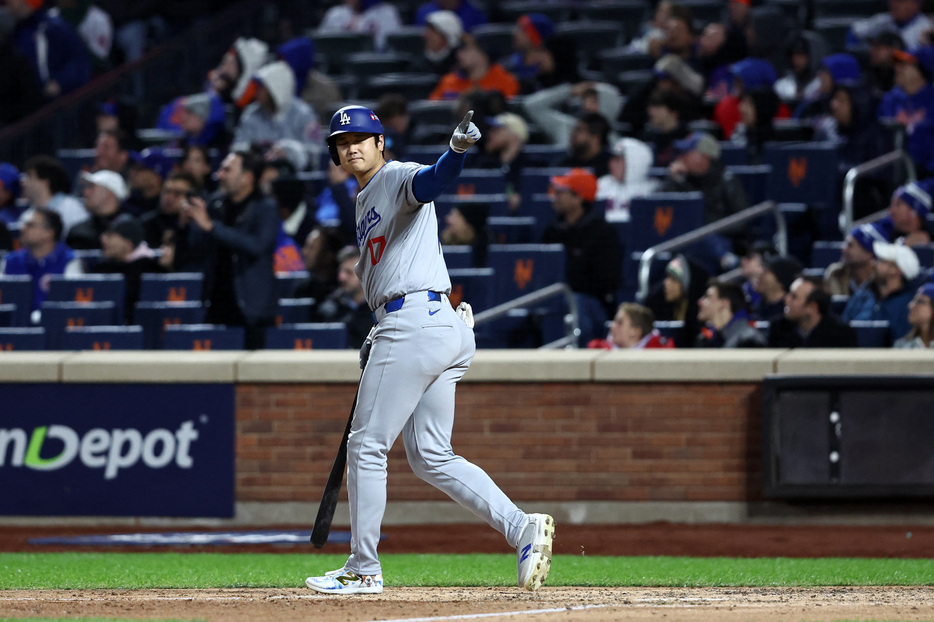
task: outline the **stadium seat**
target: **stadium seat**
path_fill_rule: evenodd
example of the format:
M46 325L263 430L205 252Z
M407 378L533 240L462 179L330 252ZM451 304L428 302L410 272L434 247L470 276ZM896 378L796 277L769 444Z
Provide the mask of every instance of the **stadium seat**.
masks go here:
M515 19L510 20L506 18L507 23L491 23L476 25L470 33L480 46L488 52L491 61L497 60L507 55L512 51L513 41L513 32L515 28Z
M143 332L141 326L76 326L67 328L61 337L60 350L96 350L100 351L119 350L142 350L144 343Z
M448 271L452 285L452 289L449 298L451 305L456 308L462 301L470 304L475 314L493 307L494 279L494 270L490 268L467 268L465 269L452 269Z
M200 351L223 350L240 350L244 348L245 332L244 327L207 324L181 324L177 325L171 324L165 327L163 350L189 350Z
M444 194L436 198L434 202L439 226L439 231L444 228L445 219L448 213L455 207L462 205L481 205L487 208L489 214L501 214L507 212L507 198L505 194L480 194L468 195Z
M810 267L825 269L833 262L840 261L842 249L845 243L841 241L831 241L819 240L812 243Z
M377 100L383 95L389 93L397 93L402 95L408 100L414 100L427 99L438 83L438 76L431 73L394 72L374 75L364 82L359 88L358 94L360 99L371 100Z
M649 3L638 0L591 0L583 5L579 10L582 16L587 20L608 23L615 23L619 24L627 40L638 34L639 30L646 21L650 11ZM651 62L647 67L651 67Z
M531 216L517 217L494 217L487 217L486 225L489 243L494 244L530 244L538 241L535 235L536 229L536 218Z
M310 277L310 273L306 271L301 271L297 272L279 272L275 274L276 282L277 298L289 298L293 297L296 290L299 285Z
M86 249L82 250L73 250L75 258L79 260L84 268L85 272L89 271L97 265L103 259L102 251L99 249Z
M918 258L921 268L930 268L934 267L934 247L928 246L918 246L916 247L912 247Z
M887 4L882 0L817 0L813 5L814 19L833 18L848 18L852 20L869 17L887 10Z
M651 69L655 60L650 54L633 52L624 48L614 48L598 52L596 62L606 81L611 82L622 72Z
M798 143L792 144L768 143L763 150L763 162L773 167L768 182L767 193L768 199L783 203L804 203L812 206L833 207L840 203L837 180L839 179L837 146L830 143Z
M630 202L630 223L627 229L626 251L641 251L703 226L705 221L705 210L703 196L699 191L686 193L658 193L635 198Z
M537 12L545 15L557 23L571 19L574 15L575 3L568 0L552 0L545 2L534 0L509 0L498 5L498 9L501 21L507 22L512 26L518 18L524 14Z
M388 33L386 44L387 50L398 53L416 56L423 53L425 48L424 37L424 26L405 26L394 32Z
M341 74L341 63L346 56L353 53L370 51L374 49L372 34L364 33L340 32L313 32L308 33L315 45L315 54L316 66L322 71L329 74Z
M409 114L413 119L417 119L419 123L436 124L451 124L460 121L454 117L454 109L449 101L440 101L423 99L409 102L408 107ZM440 149L438 156L448 146L446 145L435 146Z
M480 194L484 195L499 194L504 194L506 190L505 178L501 170L492 169L465 168L458 177L456 184L448 189L448 193L459 195L469 195Z
M841 316L849 299L849 295L831 295L831 313L837 317Z
M466 269L473 268L473 247L468 245L443 245L442 250L446 266L449 271L455 269Z
M623 31L619 23L596 22L592 21L575 20L568 22L556 24L555 31L556 35L572 41L580 62L586 63L595 58L599 52L609 49L615 48L624 42Z
M528 167L543 167L545 168L553 166L553 163L566 154L567 150L563 147L549 144L526 144L522 152L528 164Z
M112 325L115 314L115 303L111 301L99 302L47 301L42 304L40 325L46 330L46 342L47 348L52 350L61 349L63 336L67 327L101 326Z
M140 302L173 302L196 301L200 300L203 286L203 273L170 273L166 274L146 273L141 277Z
M316 303L315 299L311 298L283 298L278 300L275 321L276 327L285 324L305 323L311 321L311 312Z
M311 349L343 349L347 347L347 328L344 323L336 322L329 323L305 323L287 324L277 327L269 328L266 332L266 349L304 350Z
M342 74L353 76L359 82L372 76L390 73L406 72L411 63L411 57L407 54L402 54L386 50L386 52L357 52L346 55L340 64Z
M630 96L640 90L649 82L654 79L654 71L651 69L637 69L633 70L626 70L619 72L609 81L616 86L624 96Z
M523 203L527 201L531 201L536 194L543 194L549 191L551 177L558 176L566 174L569 168L565 167L525 167L520 174L519 190Z
M854 320L849 323L850 327L856 332L858 348L886 348L891 346L892 341L892 337L890 333L890 326L888 321L870 320Z
M198 324L203 322L205 310L200 301L191 301L187 302L140 302L136 304L135 320L144 330L144 348L149 349L161 349L163 344L164 330L166 326L173 324Z
M771 167L767 165L735 166L728 166L727 170L735 176L741 183L743 187L747 198L747 202L749 206L757 205L767 199L767 187L769 175L771 174Z
M674 340L679 343L684 335L685 327L684 321L670 320L664 321L654 321L654 328L663 336Z
M11 321L13 326L27 326L35 294L32 277L28 275L0 275L0 304L10 304L15 305L16 309Z
M523 245L490 245L488 252L488 264L494 271L494 304L499 304L533 292L552 284L563 282L565 278L565 251L562 244L525 244Z
M723 165L727 167L740 165L744 166L749 165L749 153L745 146L736 144L728 141L719 141L721 151L720 156L720 160Z
M0 327L14 327L14 320L17 310L17 305L13 304L0 304Z
M74 277L69 277L61 275L50 275L49 280L49 287L46 300L52 302L76 302L80 303L101 302L114 302L115 315L106 323L116 325L124 323L125 293L126 289L125 278L122 274L90 274Z
M46 345L45 329L41 327L2 327L0 330L0 352L7 351L31 351L44 350Z

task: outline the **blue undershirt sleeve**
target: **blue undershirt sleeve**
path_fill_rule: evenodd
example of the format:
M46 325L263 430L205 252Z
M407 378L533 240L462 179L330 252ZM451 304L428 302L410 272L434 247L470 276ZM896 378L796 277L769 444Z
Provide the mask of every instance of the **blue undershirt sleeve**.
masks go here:
M412 189L416 199L421 203L427 203L434 200L457 179L463 169L466 154L459 154L449 148L438 160L434 165L423 168L415 174L412 184Z

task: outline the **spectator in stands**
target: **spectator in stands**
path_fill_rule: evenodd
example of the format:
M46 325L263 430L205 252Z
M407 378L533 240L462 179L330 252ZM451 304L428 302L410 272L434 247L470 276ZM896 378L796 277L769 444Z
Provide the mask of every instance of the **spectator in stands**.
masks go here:
M62 237L67 237L73 227L89 218L89 214L82 202L70 194L71 184L67 171L55 157L44 155L38 155L30 158L25 162L21 179L23 195L29 206L47 208L55 212L60 216L63 226Z
M281 60L264 66L257 71L254 82L256 88L255 101L245 108L235 132L234 145L238 148L249 146L264 148L282 139L292 140L301 143L309 155L319 154L321 150L317 145L323 142L320 125L315 112L308 104L294 95L294 76L288 64Z
M884 96L877 113L880 120L897 122L903 125L907 133L906 150L912 158L921 173L926 176L934 173L934 87L931 80L934 75L934 47L927 46L918 50L913 54L896 50L892 52L895 60L895 87ZM915 0L893 0L897 2L905 1L911 2Z
M873 247L875 241L885 241L881 233L872 225L864 224L852 228L845 239L844 246L841 252L841 260L830 264L826 269L824 275L824 286L830 295L839 295L850 296L870 282L874 273L874 263L875 257Z
M807 276L796 278L786 298L786 306L782 317L770 323L768 346L775 348L823 348L856 347L857 343L855 331L830 313L830 297L823 288L820 278Z
M671 14L671 10L675 3L670 0L661 0L656 4L651 20L643 24L639 34L627 45L626 49L635 54L651 54L657 57L663 44L665 33L665 25Z
M3 257L0 272L6 275L28 275L32 277L34 289L31 320L34 324L39 322L42 302L46 299L49 288L49 275L77 276L83 273L81 261L76 258L72 250L62 239L62 221L58 214L46 208L34 208L27 212L20 234L20 249L9 253Z
M73 226L67 237L68 245L77 250L101 249L101 236L115 218L122 213L122 205L129 195L129 191L123 177L114 171L102 170L94 173L82 172L81 177L85 183L83 193L84 205L90 214L89 218Z
M175 166L174 160L165 154L164 149L157 147L151 147L140 152L131 154L132 163L129 170L129 182L130 194L125 211L137 216L158 210L161 202L161 190L166 177L172 172Z
M276 293L273 263L280 223L275 201L259 192L258 183L263 165L262 157L252 152L234 151L225 158L217 174L219 192L210 199L210 206L200 197L190 197L183 207L184 216L176 250L176 264L182 265L200 256L204 258L204 282L203 299L211 304L204 318L206 322L246 327L246 349L260 349L264 346L266 328L272 324L276 309Z
M416 72L434 73L439 77L453 70L457 61L456 55L464 31L460 18L452 11L441 10L430 13L427 17L424 29L424 49L422 54L413 61L411 69ZM382 121L383 116L377 113Z
M675 54L667 54L655 62L652 80L630 92L617 120L629 126L631 132L635 135L639 135L649 119L648 110L649 101L656 91L666 91L674 94L681 119L686 123L702 118L701 97L704 92L704 79L702 75L690 67L686 62Z
M309 272L309 278L297 286L294 296L301 298L313 298L319 303L329 296L338 286L337 275L339 267L337 257L342 247L342 241L337 230L317 224L305 239L301 251L306 270Z
M125 279L125 324L133 324L135 319L135 305L139 300L142 275L146 273L162 273L166 271L159 261L153 249L145 242L143 225L132 215L122 214L111 222L101 237L102 260L94 265L88 272L106 274L122 274Z
M654 326L654 314L648 307L635 303L627 302L620 305L610 326L609 333L605 339L595 339L588 342L587 348L612 350L621 349L669 349L675 347L674 340L661 334Z
M873 247L875 258L873 279L849 297L841 318L847 322L858 320L889 321L890 335L894 336L905 335L911 328L908 322L908 303L914 295L916 288L913 281L920 273L920 265L916 253L908 246L875 241Z
M74 29L49 7L44 6L43 0L5 0L5 4L17 21L12 34L12 42L28 60L39 82L42 94L48 101L71 92L88 82L91 76L91 68L85 45Z
M757 89L759 90L745 92L739 101L740 123L736 125L730 139L733 144L744 146L748 156L750 164L761 164L764 145L774 139L774 129L773 122L780 104L778 97L772 89Z
M0 162L0 222L8 224L17 223L27 207L27 203L19 200L22 190L21 175L19 171L14 165L7 162Z
M104 130L98 133L95 142L95 152L91 172L104 171L113 171L118 173L126 179L128 175L128 168L131 161L130 155L132 138L121 130L111 131Z
M908 306L908 321L912 329L894 342L893 347L903 349L925 349L933 347L934 335L934 283L929 282L922 285L917 291Z
M879 13L871 17L855 21L852 25L847 37L848 44L866 43L875 35L882 31L889 30L898 32L909 52L914 51L922 45L922 35L934 27L930 18L922 13L922 3L918 0L889 0L889 10L884 13Z
M200 194L204 196L213 192L216 188L216 181L213 176L213 170L210 156L206 147L197 145L190 144L185 148L179 161L181 171L190 174L195 181L195 190Z
M696 50L697 36L692 13L688 7L676 3L671 6L670 13L664 25L664 38L660 41L649 46L649 53L657 59L667 54L674 54L686 62L695 70L700 70L700 64Z
M659 184L657 180L649 178L648 174L653 162L652 148L635 138L620 138L611 148L612 156L609 161L609 173L598 178L597 201L605 201L604 207L607 221L626 222L630 220L629 206L632 199L650 194L655 191Z
M336 103L344 100L339 86L331 77L316 68L316 51L312 39L303 36L294 38L280 45L276 50L279 59L288 63L291 67L295 76L295 94L311 106L313 110L324 112L334 108ZM324 122L327 120L319 117L319 121Z
M610 125L607 119L598 112L583 112L578 116L578 120L571 132L569 143L569 152L555 163L557 167L591 168L597 177L603 176L609 172L609 163L610 155L608 148Z
M793 283L802 274L804 267L794 256L774 256L766 259L764 268L756 284L756 291L760 296L759 306L753 308L754 315L757 319L767 321L774 321L783 315L786 303L785 299Z
M385 50L388 36L402 29L402 21L396 7L389 2L378 0L345 0L340 4L336 5L327 10L317 30L321 33L338 32L338 33L349 32L367 34L373 36L374 48L378 51Z
M399 93L387 93L381 96L374 111L380 120L384 130L384 135L387 141L392 143L392 150L398 154L404 153L407 146L410 142L413 132L413 124L406 97Z
M620 112L624 99L616 87L605 82L581 82L574 84L562 84L529 94L522 99L521 104L526 118L534 120L536 126L557 146L568 147L571 133L578 120L577 115L567 112L568 109L599 113L607 119L615 119Z
M519 83L515 76L508 72L502 65L491 60L487 51L472 37L464 34L461 47L457 50L457 63L454 70L442 76L438 83L429 96L430 100L454 100L467 91L476 90L501 92L505 98L510 99L519 94Z
M269 50L267 44L259 39L239 37L223 56L218 66L208 73L209 89L218 94L225 103L231 103L235 104L238 114L252 101L254 93L251 87L253 77L257 70L266 63Z
M355 229L356 225L355 210L355 202L359 187L356 179L341 167L330 163L328 170L328 182L315 199L314 208L315 220L319 223L337 230L343 240L350 241L355 240Z
M690 132L684 119L682 106L685 100L673 92L668 90L656 89L651 95L647 103L648 121L640 135L641 140L650 145L653 152L653 159L657 166L670 166L678 155L675 147L675 143L687 137Z
M316 224L316 220L305 195L305 181L293 176L283 176L271 182L271 193L277 204L284 232L297 244L304 241ZM297 270L305 270L304 265Z
M12 124L37 110L43 103L38 80L28 59L16 46L11 36L15 25L15 18L7 7L0 6L0 93L4 94L0 101L0 126Z
M717 103L712 117L721 127L724 139L730 139L738 124L743 123L742 101L748 95L755 93L754 108L757 103L761 108L755 126L758 132L771 125L771 121L777 116L789 117L790 113L785 107L780 113L778 100L774 93L774 84L776 80L775 68L767 61L755 58L748 58L729 66L729 75L733 79L729 95L725 96ZM744 126L747 131L750 126Z
M136 137L139 113L138 106L131 97L113 97L97 104L96 108L95 125L97 133L104 131L123 131L127 136Z
M486 223L489 212L489 206L484 204L464 204L451 209L444 219L444 226L441 232L441 244L446 245L468 245L472 247L473 255L473 266L486 266L489 240L486 227Z
M528 126L522 117L512 112L505 112L485 120L486 128L482 129L485 140L479 145L483 148L472 152L466 160L465 166L475 168L500 170L505 180L508 206L511 211L518 211L521 202L520 187L521 173L527 162L523 150L529 138Z
M314 321L325 322L342 322L348 327L348 348L359 350L374 324L372 312L366 302L362 285L354 269L360 257L360 250L355 246L346 246L337 254L338 266L337 280L340 286L314 308Z
M139 219L144 232L144 239L149 247L153 249L161 247L166 241L166 234L172 234L180 228L180 216L187 194L196 190L196 182L190 174L181 171L171 173L162 186L160 193L158 209L147 212Z
M541 13L527 13L518 18L513 34L513 46L514 52L505 63L505 68L518 78L520 85L520 94L530 94L559 84L574 83L578 81L576 49L567 38L556 36L554 23L549 17Z
M425 25L429 14L441 10L448 10L453 12L460 18L464 31L469 33L477 26L488 23L486 14L469 0L432 0L419 6L416 12L415 19L415 25Z
M793 40L788 51L788 69L782 77L776 80L774 87L776 93L782 101L794 107L800 101L806 97L809 90L816 91L819 87L817 74L823 59L827 54L829 47L826 41L819 34L808 31L801 31Z
M889 242L898 239L909 246L919 246L929 244L932 240L928 218L932 208L931 184L927 181L914 182L898 187L893 194L889 207L889 214L873 224Z
M747 52L749 57L765 60L779 73L783 73L786 66L788 48L793 35L788 19L779 6L766 4L761 6L755 6L749 12L749 18L746 33Z
M705 98L712 101L717 101L728 94L731 84L731 78L729 74L729 66L746 57L746 46L744 37L727 43L727 31L723 24L717 23L709 23L703 29L698 37L697 50L700 72L706 83ZM745 6L735 0L729 0L728 6ZM736 43L742 44L737 46L731 45Z
M550 181L552 203L558 218L545 229L543 243L559 243L564 245L566 252L566 282L573 291L577 300L581 332L580 343L585 346L590 340L601 336L605 322L615 313L617 292L622 285L622 253L620 240L616 230L605 221L602 211L594 208L597 188L597 177L592 173L580 168L574 168L564 175L552 177Z
M114 29L112 20L109 14L90 0L56 0L56 4L60 17L76 31L84 43L94 67L99 73L111 67L110 57L114 36Z
M223 103L217 94L204 92L185 96L173 103L176 107L171 121L177 121L178 128L184 133L179 143L186 146L193 144L221 150L226 150L232 137L226 127L226 114Z
M699 301L698 320L704 324L696 338L695 347L708 348L737 348L762 347L766 345L766 337L754 326L746 307L746 299L740 285L728 282L711 280L704 295Z
M893 51L905 51L905 45L898 32L890 30L883 30L869 39L869 67L867 73L868 82L874 96L881 97L895 86L895 72Z
M776 254L776 250L770 242L764 241L751 242L747 241L740 242L740 268L742 279L741 287L746 298L748 308L755 314L755 310L760 308L762 298L758 291L759 281L766 268L766 261Z
M708 273L703 267L689 259L685 255L679 254L672 258L666 266L663 282L654 287L647 297L645 303L654 313L657 321L676 321L683 322L684 330L675 341L678 348L693 346L695 337L699 334L698 309L698 302L705 292Z
M836 53L824 57L817 72L817 81L815 85L806 89L793 114L794 118L802 119L809 118L819 118L829 113L830 100L837 86L856 87L860 85L862 81L861 68L857 59L853 55L846 53Z

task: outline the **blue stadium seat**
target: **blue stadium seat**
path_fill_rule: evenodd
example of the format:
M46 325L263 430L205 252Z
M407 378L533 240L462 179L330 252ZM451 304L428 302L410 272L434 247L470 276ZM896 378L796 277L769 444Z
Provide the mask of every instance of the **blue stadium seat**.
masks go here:
M11 327L13 328L4 327L0 329L0 352L7 351L31 351L44 350L46 345L46 340L45 329L41 327Z
M175 302L196 301L200 300L203 286L203 273L169 273L165 274L149 273L144 273L141 278L140 297L140 302Z
M840 260L842 249L845 243L842 241L824 241L820 240L812 242L811 258L810 263L811 267L825 269L832 263Z
M138 302L135 307L135 320L144 330L144 345L146 349L161 349L163 344L164 332L166 326L174 324L198 324L203 322L205 310L200 301L190 301L186 302Z
M91 148L85 148L81 149L59 149L55 151L55 156L60 162L66 170L70 179L75 179L82 170L90 170L93 164L95 156L95 149Z
M525 167L520 174L519 189L523 204L527 201L532 201L535 194L543 194L549 191L551 177L565 174L570 169L567 167Z
M721 149L720 160L724 166L744 166L749 165L749 153L745 146L728 141L720 141L719 144Z
M76 259L80 260L85 272L89 271L103 259L102 251L99 249L85 249L81 250L73 250Z
M67 328L61 337L60 350L95 350L99 351L120 350L142 350L144 343L143 332L141 326L76 326Z
M892 342L892 337L890 333L890 326L888 321L868 320L854 320L849 323L850 327L856 332L858 347L865 348L883 348L890 347Z
M445 219L447 215L454 207L463 206L479 205L487 207L489 213L504 213L507 209L507 198L505 194L482 194L466 195L444 194L436 198L434 202L439 226L439 231L444 228Z
M749 166L737 165L727 166L727 170L735 176L741 183L745 192L749 206L757 205L767 199L767 186L769 177L771 173L771 168L767 165L755 165Z
M407 161L428 165L433 165L438 159L447 149L447 145L408 145L405 150L403 158Z
M53 302L76 302L80 303L101 302L114 302L115 315L106 323L117 325L122 324L124 320L125 290L126 290L125 277L121 274L89 274L75 277L69 277L61 275L51 275L49 281L49 288L46 300Z
M288 324L277 327L269 328L266 332L266 349L304 350L309 349L343 349L347 347L347 328L344 323L336 322L328 323L306 323Z
M11 321L13 326L28 326L30 314L35 294L32 277L28 275L0 275L0 304L10 304L15 305L16 309Z
M488 252L488 264L494 271L494 304L498 304L514 299L550 285L565 281L565 251L562 244L527 244L525 245L490 245Z
M556 220L556 213L554 209L551 196L546 193L540 193L532 196L530 200L523 198L517 213L513 214L490 214L497 216L519 216L534 217L536 221L534 235L534 240L540 242L548 225Z
M551 167L556 161L567 153L567 148L550 144L528 144L523 147L523 156L525 157L529 167Z
M469 302L475 314L493 307L494 279L494 270L490 268L468 268L462 269L449 270L452 288L449 298L451 305L456 308L463 301Z
M283 298L278 300L275 321L276 327L285 324L305 323L311 321L311 311L317 302L312 298Z
M113 325L113 319L115 315L115 303L111 301L101 302L47 301L42 304L40 325L46 330L47 348L51 350L61 349L63 336L67 327L77 327Z
M934 247L928 246L918 246L916 247L912 247L917 255L920 264L922 268L930 268L934 267Z
M521 217L488 217L486 223L489 242L495 244L529 244L539 241L536 236L537 222L536 218L532 216L523 216Z
M839 318L841 316L844 310L849 299L849 296L845 295L831 295L831 313Z
M245 331L243 327L208 324L173 324L165 326L163 350L188 350L201 351L224 350L243 350L245 340Z
M625 248L629 251L641 251L703 226L705 219L705 208L702 194L697 191L687 193L659 193L633 199L630 204L630 224L626 230L627 236Z
M679 342L682 338L685 330L685 325L684 321L671 320L667 321L654 321L654 328L658 330L661 335L672 339Z
M277 272L275 275L276 280L277 298L288 298L293 297L296 289L300 284L310 278L310 273L306 271L300 271L296 272Z
M442 251L446 266L449 271L455 269L468 269L473 267L473 250L472 246L466 245L443 245Z
M14 326L14 321L17 311L17 305L13 304L0 304L0 327L10 327Z
M807 143L768 143L763 150L763 161L773 168L767 184L767 197L777 202L804 203L813 206L834 208L840 204L838 189L838 153L836 144L814 142Z
M466 195L483 194L481 195L503 194L506 190L505 178L501 170L495 169L464 168L454 185L448 189L451 194Z

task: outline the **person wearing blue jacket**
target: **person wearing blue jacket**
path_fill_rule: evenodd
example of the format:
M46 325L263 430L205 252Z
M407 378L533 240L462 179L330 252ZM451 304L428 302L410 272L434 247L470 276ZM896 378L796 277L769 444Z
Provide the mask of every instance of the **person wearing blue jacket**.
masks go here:
M919 169L919 173L927 174L934 173L934 87L931 82L934 75L934 47L925 47L912 54L898 50L891 51L895 62L895 87L884 95L877 114L880 120L896 121L905 127L907 135L906 149Z
M17 20L12 37L15 46L30 62L39 81L41 92L46 99L51 100L76 89L89 81L91 77L91 66L86 47L79 35L66 21L43 6L43 0L6 0L5 4Z

